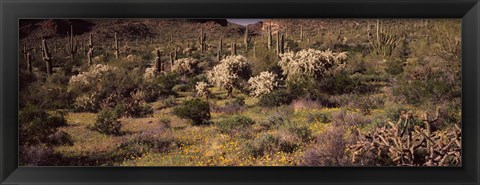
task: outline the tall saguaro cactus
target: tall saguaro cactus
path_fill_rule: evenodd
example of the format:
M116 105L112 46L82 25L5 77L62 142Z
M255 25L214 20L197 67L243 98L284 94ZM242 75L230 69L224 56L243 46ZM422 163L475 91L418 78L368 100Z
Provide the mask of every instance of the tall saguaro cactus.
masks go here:
M27 71L29 71L30 73L34 70L32 70L32 65L33 57L30 52L27 52L26 57Z
M115 51L115 57L118 61L119 57L119 49L118 45L117 32L115 32L114 37L114 48L113 48Z
M92 33L90 33L89 36L88 50L87 55L88 61L88 65L92 65L92 60L94 45L93 47Z
M303 41L304 37L303 29L303 25L301 25L300 28L300 40Z
M248 52L248 44L250 40L248 26L247 24L244 37L245 51Z
M73 63L75 58L75 54L77 53L78 45L77 41L74 38L73 29L73 25L70 25L69 42L68 40L67 50L70 55L71 62Z
M233 56L237 55L236 47L236 43L232 43L231 46L231 55Z
M268 28L268 36L267 45L268 49L271 49L272 45L272 34L271 21L270 24Z
M203 54L206 49L206 42L205 44L206 38L206 33L204 33L203 26L200 30L199 41L200 48L200 52Z
M156 49L156 55L154 63L154 67L157 72L160 72L164 70L164 66L161 60L161 53L159 49Z
M45 61L46 65L46 71L47 75L51 75L53 71L52 70L53 68L52 63L52 59L53 59L50 52L48 48L48 46L45 39L43 39L42 42L42 59Z

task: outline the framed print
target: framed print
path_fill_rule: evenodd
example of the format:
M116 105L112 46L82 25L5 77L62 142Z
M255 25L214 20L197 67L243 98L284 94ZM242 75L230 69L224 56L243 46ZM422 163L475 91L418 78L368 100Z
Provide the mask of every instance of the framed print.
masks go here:
M265 1L71 1L1 1L1 115L1 184L119 184L233 184L360 184L478 184L479 84L479 4L477 0L451 1L326 1L316 0L301 2L271 0Z

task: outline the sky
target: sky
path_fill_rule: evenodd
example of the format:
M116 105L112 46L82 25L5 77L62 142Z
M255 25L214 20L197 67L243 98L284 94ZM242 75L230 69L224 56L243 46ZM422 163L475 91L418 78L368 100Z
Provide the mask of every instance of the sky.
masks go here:
M227 19L227 21L231 22L245 26L245 25L252 24L256 23L260 21L262 21L265 19Z

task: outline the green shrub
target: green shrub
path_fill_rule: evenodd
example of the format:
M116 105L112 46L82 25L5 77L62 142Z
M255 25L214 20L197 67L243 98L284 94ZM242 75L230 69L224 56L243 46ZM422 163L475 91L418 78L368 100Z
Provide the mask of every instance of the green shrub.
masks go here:
M278 89L280 90L275 90L260 97L259 104L261 106L266 107L281 106L279 105L289 104L292 102L294 97L288 92L286 90Z
M119 130L121 130L122 125L119 120L118 122L119 115L119 111L110 108L106 108L104 109L98 113L96 121L92 127L92 129L98 131L98 132L110 135L118 135L122 132Z
M68 125L65 119L63 113L59 113L49 114L43 110L35 106L31 105L28 105L19 111L19 123L20 145L31 145L41 143L49 143L48 137L56 132L58 127L64 126Z
M225 105L228 106L234 105L237 106L244 106L245 104L245 98L241 96L238 96L236 97L232 100L226 102Z
M200 99L196 98L194 99L188 100L184 102L173 110L173 113L177 116L181 118L190 119L194 125L198 125L209 124L209 120L211 117L210 112L210 108L209 103Z
M176 100L175 96L171 95L169 96L163 100L163 103L165 107L172 107L176 105Z
M184 84L177 84L179 85L175 85L172 89L172 91L177 92L186 92L188 89L188 85Z
M263 156L264 154L268 152L272 153L274 151L274 147L275 147L274 143L277 143L277 138L276 138L271 134L262 134L257 138L245 144L245 150L251 155L255 157Z
M230 117L220 122L217 122L216 125L220 132L225 133L235 133L240 131L245 130L249 128L255 123L251 118L244 116L238 115L234 115L236 116Z
M320 113L310 113L307 118L307 122L311 123L314 122L327 123L332 122L332 115L328 113L324 113L322 112Z

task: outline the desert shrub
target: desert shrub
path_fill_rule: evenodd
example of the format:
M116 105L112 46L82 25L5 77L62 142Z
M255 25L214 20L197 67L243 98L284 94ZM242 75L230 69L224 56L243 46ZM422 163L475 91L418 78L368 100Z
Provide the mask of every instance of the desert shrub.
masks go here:
M237 115L230 117L222 121L218 122L215 124L220 131L220 132L234 134L250 128L255 122L250 118L245 116Z
M247 153L255 157L260 157L267 154L271 155L279 151L290 153L298 149L302 142L298 137L290 132L282 130L281 131L277 131L273 133L262 133L256 138L245 143L245 149Z
M220 61L220 63L211 70L207 72L207 77L209 82L214 85L222 88L226 90L228 97L232 97L233 88L238 88L242 82L249 78L251 74L251 70L246 58L240 55L235 56L228 56L224 59Z
M333 125L340 127L341 126L363 126L368 124L371 123L371 119L362 115L362 114L352 112L344 110L340 110L333 115Z
M27 104L33 104L38 106L44 109L60 109L71 108L73 97L67 90L66 86L50 82L42 82L38 81L30 84L24 90L19 92L19 106L23 107Z
M118 120L119 116L119 112L118 112L113 109L109 108L105 108L98 113L96 121L91 128L94 130L98 131L98 132L110 135L117 135L121 134L121 130L122 124Z
M260 75L253 77L248 80L248 84L250 85L251 95L256 97L259 96L269 93L275 89L277 86L278 88L277 76L276 74L266 71L260 73Z
M73 145L73 142L71 136L67 133L63 131L58 131L48 136L48 143L54 145Z
M291 103L292 107L296 110L304 109L309 110L315 109L319 109L323 106L322 105L319 101L307 99L308 98L303 98L299 99L296 99Z
M165 107L172 107L177 105L175 96L172 95L168 96L169 97L163 99L162 102Z
M245 98L241 96L238 96L236 97L232 100L226 102L225 105L229 106L231 105L240 106L244 106L245 104Z
M312 132L308 127L308 126L291 121L287 121L282 125L280 125L280 129L283 130L281 129L288 131L288 132L293 134L297 137L306 142L312 139Z
M56 161L58 157L58 155L56 154L51 146L48 146L40 144L39 145L23 146L20 147L19 154L19 164L22 166L45 166L54 165L54 161Z
M268 152L273 153L274 149L275 146L273 144L277 142L277 140L274 136L274 135L266 133L267 134L262 134L257 138L245 144L245 150L251 155L255 157L263 156L264 154Z
M350 101L352 105L353 103L352 107L355 108L359 109L364 115L368 115L371 114L371 110L373 109L377 109L383 107L384 103L384 98L378 96L370 95L365 95L361 96L357 95L354 95Z
M200 99L196 98L189 100L187 100L173 110L173 113L177 116L181 118L190 119L194 125L200 125L209 124L209 120L211 117L210 112L210 108L209 103Z
M341 127L337 127L333 126L328 128L316 138L315 143L312 148L307 149L304 153L302 165L309 166L344 166L349 164L348 156L346 154L345 149L348 143L344 138L345 130Z
M143 101L138 101L131 98L128 98L121 103L115 106L114 108L118 113L119 111L119 116L132 117L142 117L153 114L153 108L147 103Z
M326 113L320 112L322 113L310 113L307 118L307 122L311 123L314 122L327 123L332 122L333 119L331 114L327 113Z
M269 107L278 106L282 105L289 104L293 101L294 97L287 91L283 89L278 89L264 95L260 97L259 104L260 106Z
M407 66L405 68L405 72L396 79L398 84L394 85L393 91L394 95L402 97L402 100L413 105L422 105L426 103L433 102L439 103L461 97L461 67L451 62L445 60L439 57L426 57L419 60L414 60L407 62Z
M140 157L149 152L165 152L169 150L174 146L175 140L172 133L170 129L167 125L163 124L158 127L148 131L146 131L136 135L130 140L119 145L115 152L115 155L120 156L131 158L132 157Z
M98 110L101 106L99 102L100 97L99 96L97 93L93 92L94 93L86 93L79 96L75 98L74 105L75 110L78 111L83 111L94 112Z
M48 137L56 132L58 127L64 126L68 125L65 119L63 113L59 112L52 114L46 112L38 107L29 104L23 108L19 112L19 127L20 141L21 145L32 145L40 143L48 143L49 141Z
M175 85L172 89L172 91L177 92L186 92L188 90L188 86L185 84L177 84L179 85Z

